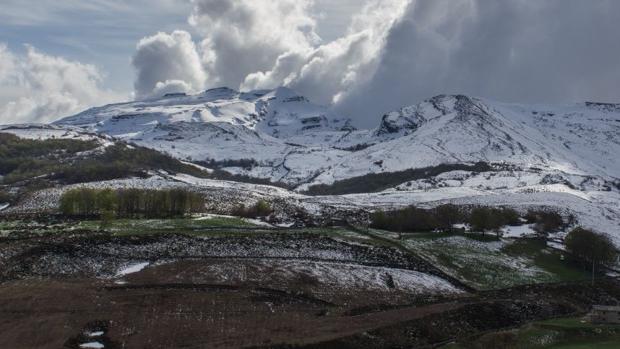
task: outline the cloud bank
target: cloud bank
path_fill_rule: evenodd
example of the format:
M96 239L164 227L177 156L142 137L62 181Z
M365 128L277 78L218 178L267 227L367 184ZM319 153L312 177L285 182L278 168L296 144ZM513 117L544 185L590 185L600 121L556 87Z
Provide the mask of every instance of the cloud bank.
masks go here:
M189 21L198 34L198 45L194 47L188 34L171 33L183 45L163 45L158 41L170 41L169 34L157 34L158 39L148 38L144 42L157 41L157 50L141 44L136 57L143 55L142 50L148 49L147 59L134 60L138 73L136 91L139 97L172 81L176 89L228 86L245 90L288 86L318 102L330 105L354 118L363 126L372 126L381 113L443 93L463 93L507 101L534 102L558 102L592 100L612 101L620 99L620 42L617 37L620 20L620 2L609 0L551 0L536 2L521 0L367 0L352 20L345 35L330 42L322 42L317 33L316 14L311 0L192 0L193 8Z
M604 0L587 1L563 0L530 1L522 0L499 1L481 0L419 0L411 3L401 19L391 28L376 71L367 84L352 93L337 106L341 111L351 115L361 115L365 120L395 107L413 103L437 94L448 93L464 93L504 101L536 103L541 102L575 102L589 100L620 102L620 42L617 34L620 27L620 2Z
M38 51L33 47L27 45L25 54L20 54L13 52L4 44L0 44L0 124L27 122L47 122L52 121L60 117L70 115L91 106L111 102L119 99L123 96L100 87L104 76L95 66L67 60L63 58L47 55Z
M131 62L135 72L134 97L140 99L176 92L196 92L210 87L226 86L243 90L273 88L282 85L292 88L317 102L329 105L357 121L358 127L374 126L382 113L443 93L461 93L505 101L526 102L575 102L589 100L620 102L620 42L617 34L620 29L620 2L613 0L539 0L362 0L345 33L333 40L324 41L319 36L322 11L328 6L324 0L189 0L188 29L157 33L139 40ZM44 54L29 46L24 53L14 53L4 45L0 48L0 121L47 121L93 105L99 105L124 97L101 87L104 75L94 66ZM174 0L159 0L164 3L174 7Z

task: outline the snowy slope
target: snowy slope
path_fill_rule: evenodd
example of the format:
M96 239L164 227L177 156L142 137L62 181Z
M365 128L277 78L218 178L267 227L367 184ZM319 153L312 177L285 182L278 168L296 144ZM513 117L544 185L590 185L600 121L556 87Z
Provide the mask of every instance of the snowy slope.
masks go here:
M463 96L438 96L420 104L386 115L375 133L375 137L397 136L351 155L316 180L327 183L369 172L378 173L433 166L446 163L484 162L513 164L522 168L537 168L559 170L570 174L591 175L620 178L620 162L616 154L620 154L620 107L610 105L580 104L569 106L529 106L500 103Z
M221 87L194 96L170 95L151 100L110 105L91 109L49 125L24 125L0 126L0 131L31 139L60 138L93 139L111 143L113 137L162 151L184 160L207 163L233 173L268 179L297 186L296 193L272 187L178 176L154 180L128 180L121 185L185 185L208 193L226 193L222 202L213 197L217 205L261 197L280 199L318 215L341 209L374 209L406 206L411 204L432 205L448 202L460 204L505 205L517 208L548 207L576 215L581 224L608 234L620 245L620 148L620 105L589 103L566 105L527 105L503 103L460 95L444 95L377 117L377 128L366 130L352 129L349 120L311 102L288 89L242 93ZM493 164L493 171L483 173L453 171L423 179L407 181L383 192L351 195L310 197L299 193L313 184L330 184L340 180L375 173L382 173L447 164L470 164L480 161ZM46 200L32 200L34 207Z
M307 132L350 129L350 121L335 114L325 107L312 104L305 98L286 88L280 88L268 91L256 91L241 93L228 88L216 88L197 95L173 94L150 100L104 106L87 110L77 115L60 120L55 124L85 127L125 139L138 138L163 126L181 122L196 124L207 123L228 123L245 127L270 136L282 138Z
M471 163L480 161L510 164L524 169L535 168L584 176L599 176L609 179L620 178L620 162L615 155L620 152L620 107L616 105L587 103L564 106L532 106L501 103L464 96L439 96L385 115L379 120L377 128L370 130L353 130L349 120L312 103L287 88L242 93L221 87L194 96L176 95L145 101L111 105L88 110L75 116L58 121L55 125L68 125L106 134L166 152L185 160L200 161L253 160L255 165L240 167L223 165L228 171L297 185L325 183L372 173L390 172L449 163Z
M287 89L241 93L223 87L192 96L174 95L146 101L118 104L95 108L57 122L56 127L77 127L130 141L171 154L184 160L203 161L231 172L296 185L298 193L315 184L330 184L340 180L375 173L383 173L448 164L472 164L480 161L492 164L493 171L482 173L455 171L424 179L406 182L380 193L306 198L287 193L285 197L301 201L306 207L362 207L370 209L411 204L428 204L450 201L458 203L512 205L516 207L547 206L568 209L589 226L614 235L615 227L620 225L620 142L620 105L589 103L566 105L527 105L503 103L460 95L443 95L388 113L377 119L377 127L369 130L354 130L347 119L311 102Z
M8 133L24 139L40 140L55 139L72 139L76 140L89 141L93 140L105 145L106 144L113 144L113 138L103 134L96 134L77 127L70 127L39 124L21 124L17 125L0 125L0 133Z

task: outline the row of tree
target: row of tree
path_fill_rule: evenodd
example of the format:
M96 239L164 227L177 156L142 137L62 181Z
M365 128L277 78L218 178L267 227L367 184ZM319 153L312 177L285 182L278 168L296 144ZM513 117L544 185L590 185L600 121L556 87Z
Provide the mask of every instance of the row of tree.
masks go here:
M62 196L60 202L60 210L65 215L75 217L124 218L167 218L178 217L193 213L203 212L205 207L204 197L196 193L181 189L157 190L131 189L118 189L120 190L79 188L67 191Z
M453 171L469 171L479 173L493 170L490 164L483 162L479 162L474 164L443 164L431 167L411 169L395 172L390 172L372 173L362 176L345 179L331 184L324 184L311 186L305 194L312 195L339 195L359 193L378 192L394 187L405 182L423 179L432 178L440 174Z
M449 204L429 209L423 209L412 206L402 209L387 212L381 211L376 212L371 215L371 227L379 229L401 232L410 232L447 231L452 230L455 224L469 224L472 230L481 232L490 231L498 231L503 227L509 225L522 225L521 216L517 211L509 208L477 207L472 209ZM555 232L566 226L562 216L554 212L538 211L529 211L524 218L529 224L533 224L536 231L541 234Z

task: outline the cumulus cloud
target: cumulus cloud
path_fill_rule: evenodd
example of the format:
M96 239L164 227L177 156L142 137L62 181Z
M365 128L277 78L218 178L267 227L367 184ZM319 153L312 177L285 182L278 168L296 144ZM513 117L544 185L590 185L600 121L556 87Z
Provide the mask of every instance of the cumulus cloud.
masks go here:
M366 0L352 20L346 33L331 42L322 42L317 33L317 16L311 0L191 0L193 8L189 21L197 33L197 45L193 44L188 33L160 34L142 41L134 60L138 74L137 95L147 95L153 91L194 90L205 86L227 86L246 90L288 86L318 102L331 105L343 113L358 120L359 126L374 126L382 113L443 93L462 93L506 101L531 102L556 102L590 100L614 101L618 99L620 75L620 45L616 39L620 18L620 2L611 0L554 0L540 1L518 0Z
M170 34L161 32L149 37L144 38L138 43L136 52L132 60L132 64L136 71L136 80L134 84L135 93L137 99L147 98L163 92L194 92L203 88L207 77L206 73L202 65L201 60L191 36L188 32L177 30Z
M407 0L374 0L368 2L354 18L345 36L332 42L317 46L313 49L299 52L287 52L278 57L275 64L271 70L249 74L242 85L243 89L272 88L283 84L306 94L315 101L328 104L336 103L350 90L365 82L374 73L378 59L388 32L392 25L403 13L407 4Z
M620 21L620 2L607 0L588 1L564 0L533 1L519 0L502 1L476 0L419 0L411 3L400 20L391 28L380 58L377 71L367 83L339 102L338 107L343 112L361 117L368 126L375 122L377 115L393 108L414 103L437 94L448 93L465 93L505 101L530 102L568 102L590 100L617 101L620 82L620 48L617 34Z
M4 44L0 44L0 124L20 122L47 122L82 110L95 104L102 104L123 98L118 94L101 88L103 75L95 66L67 60L63 58L47 55L38 51L33 47L27 45L25 54L18 54L13 52Z
M210 76L209 84L234 87L238 87L249 74L271 69L278 58L284 55L305 54L321 41L315 30L316 21L309 13L313 0L192 0L194 7L189 22L203 37L200 44L203 62Z

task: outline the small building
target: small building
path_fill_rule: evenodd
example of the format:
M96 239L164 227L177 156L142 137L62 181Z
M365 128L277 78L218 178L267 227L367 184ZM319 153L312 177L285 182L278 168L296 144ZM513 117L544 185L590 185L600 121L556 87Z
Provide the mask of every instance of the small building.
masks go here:
M592 323L601 324L620 324L620 306L611 306L595 305L589 315L589 318Z

